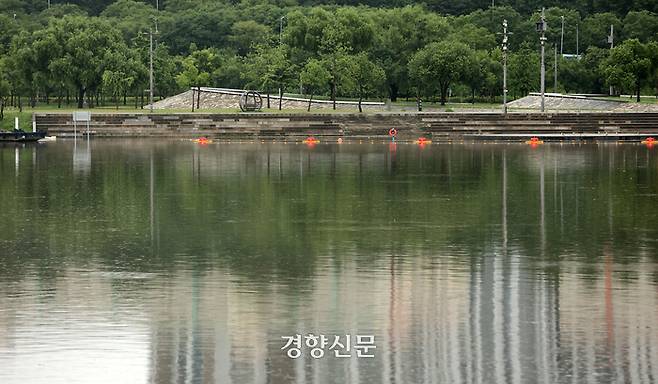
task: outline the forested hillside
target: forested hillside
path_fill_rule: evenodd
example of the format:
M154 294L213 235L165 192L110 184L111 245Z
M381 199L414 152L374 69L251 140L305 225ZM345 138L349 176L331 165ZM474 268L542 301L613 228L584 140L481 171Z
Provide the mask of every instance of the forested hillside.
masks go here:
M168 96L193 86L246 87L272 92L280 88L287 92L354 98L446 97L450 94L474 100L496 100L502 93L502 20L507 19L510 31L509 56L510 95L517 98L539 88L539 40L535 28L542 5L546 7L547 32L547 91L606 93L611 85L616 92L653 94L658 87L658 0L612 1L519 1L509 2L429 0L420 5L407 0L337 1L212 1L206 0L114 1L0 0L0 96L6 105L49 103L87 103L92 107L100 102L122 104L129 99L137 103L149 86L149 32L153 32L156 97ZM552 83L556 55L559 83ZM607 40L613 26L614 49Z

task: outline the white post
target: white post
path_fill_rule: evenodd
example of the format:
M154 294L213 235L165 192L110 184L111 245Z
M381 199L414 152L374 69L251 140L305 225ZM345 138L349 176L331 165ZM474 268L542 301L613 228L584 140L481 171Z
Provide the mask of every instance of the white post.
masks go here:
M19 130L19 118L17 117L15 117L15 130Z
M32 124L33 132L36 133L37 131L37 129L36 118L34 114L32 116Z

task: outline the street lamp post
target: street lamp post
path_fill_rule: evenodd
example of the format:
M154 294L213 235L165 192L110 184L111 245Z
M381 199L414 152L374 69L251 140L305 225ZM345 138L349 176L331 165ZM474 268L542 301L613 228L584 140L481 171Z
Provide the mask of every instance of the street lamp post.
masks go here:
M579 55L579 23L577 23L576 28L576 52L577 58Z
M281 16L279 22L279 45L283 44L282 43L282 36L283 24L283 20L287 18L286 17L285 15L283 16Z
M557 44L555 44L554 47L554 93L558 93L558 61L557 48Z
M541 17L540 21L536 25L536 30L540 33L541 57L541 73L540 77L541 106L541 113L545 112L545 43L547 39L545 36L545 33L547 29L547 24L545 18L545 13L544 8L542 8Z
M150 87L149 88L149 105L150 113L153 113L154 109L154 84L153 61L153 33L152 29L149 29L149 83Z
M608 37L608 42L610 45L610 47L611 51L614 47L614 26L612 23L610 26L610 34ZM614 93L614 87L611 85L610 85L609 90L609 94L611 97Z
M560 55L563 55L563 49L564 33L565 17L563 16L561 16L561 29L560 48Z
M503 61L503 114L507 114L508 110L507 105L507 92L508 94L507 85L507 68L508 46L508 32L507 28L509 24L505 18L503 21L503 41L502 45Z

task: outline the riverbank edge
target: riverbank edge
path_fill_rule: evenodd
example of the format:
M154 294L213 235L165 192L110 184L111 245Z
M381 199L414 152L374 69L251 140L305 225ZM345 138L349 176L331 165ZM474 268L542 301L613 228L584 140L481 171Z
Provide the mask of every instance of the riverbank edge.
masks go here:
M93 137L163 137L186 138L207 137L215 139L288 139L293 140L311 136L321 139L373 139L388 138L393 128L399 140L412 140L419 137L425 137L434 141L448 141L469 139L482 140L525 140L529 137L535 136L548 140L579 140L590 139L633 140L650 136L658 136L658 113L636 112L565 112L555 113L515 112L506 114L486 112L425 112L337 113L180 113L96 113L92 111L89 132ZM37 128L57 137L71 137L87 129L87 122L73 122L73 113L34 113Z

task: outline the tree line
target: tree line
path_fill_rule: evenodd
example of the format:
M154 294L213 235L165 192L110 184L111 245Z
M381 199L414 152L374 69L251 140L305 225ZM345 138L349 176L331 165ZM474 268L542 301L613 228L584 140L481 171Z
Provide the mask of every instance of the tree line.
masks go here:
M454 94L469 100L496 101L502 93L502 51L500 47L503 18L509 23L509 85L511 97L520 97L539 88L539 47L535 24L539 19L539 9L532 2L486 7L473 1L474 12L458 15L431 2L422 5L382 2L356 2L345 5L307 5L284 1L160 1L156 10L155 2L120 0L112 2L52 2L48 9L45 1L0 0L0 98L3 106L45 103L89 105L105 103L142 105L149 80L149 33L153 33L155 86L158 97L166 97L191 87L208 86L257 89L266 92L299 92L314 97L390 98L393 102L401 98L435 98L443 103ZM618 93L658 93L658 15L650 11L658 2L644 2L642 11L632 3L610 3L603 13L591 13L597 9L566 1L559 3L570 7L547 8L547 90L584 93L606 93L611 85ZM558 84L551 84L554 53L560 54L557 61ZM611 26L614 32L614 49L608 41Z

